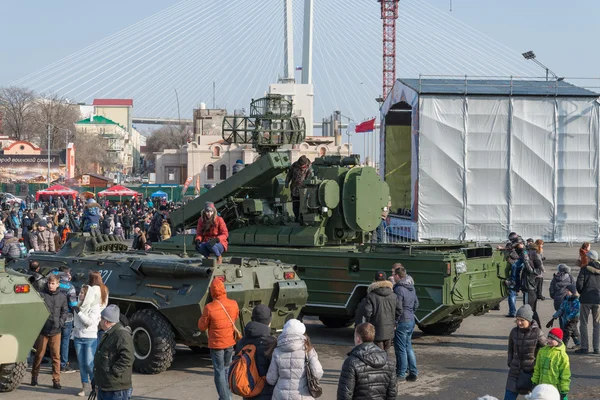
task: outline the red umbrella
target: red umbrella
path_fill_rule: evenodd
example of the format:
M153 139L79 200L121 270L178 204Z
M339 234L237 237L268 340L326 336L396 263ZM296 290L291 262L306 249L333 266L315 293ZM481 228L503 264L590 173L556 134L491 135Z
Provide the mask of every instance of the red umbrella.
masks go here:
M41 196L70 196L74 199L77 197L78 193L76 190L73 190L61 185L55 185L46 189L37 191L36 194L36 201L40 199Z
M113 196L137 196L141 195L141 194L133 190L132 190L120 185L117 185L112 187L98 193L97 195L98 197Z

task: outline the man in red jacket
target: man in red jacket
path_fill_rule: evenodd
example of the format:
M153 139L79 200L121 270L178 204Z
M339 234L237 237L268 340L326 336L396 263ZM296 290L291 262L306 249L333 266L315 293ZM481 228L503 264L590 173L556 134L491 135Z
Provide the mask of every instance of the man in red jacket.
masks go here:
M208 330L208 345L210 352L214 370L214 380L220 400L231 400L232 396L227 383L229 366L231 362L233 354L233 346L237 343L234 335L235 323L239 314L239 308L237 302L227 298L226 290L222 281L218 279L214 279L211 284L210 291L212 301L206 304L201 317L198 322L198 326L199 330L204 331Z
M217 258L217 263L222 263L222 255L227 249L228 229L222 217L218 216L213 202L207 202L198 221L197 225L195 241L196 245L196 250L204 256L208 257L213 253Z

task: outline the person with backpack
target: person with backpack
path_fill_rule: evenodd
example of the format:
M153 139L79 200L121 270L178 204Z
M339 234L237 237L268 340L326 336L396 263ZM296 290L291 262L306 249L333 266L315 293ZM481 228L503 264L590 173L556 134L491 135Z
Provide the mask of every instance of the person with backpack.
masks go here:
M561 305L566 294L566 288L570 285L575 284L575 280L571 274L571 268L564 264L559 264L557 267L557 273L554 274L549 287L549 293L551 298L553 299L555 311L558 311Z
M272 352L276 344L276 339L272 336L270 327L272 316L270 308L262 303L253 308L251 320L245 327L244 336L234 347L234 357L229 370L229 386L232 393L241 396L245 399L271 400L274 386L267 383L266 376L270 365Z
M14 236L13 230L7 230L4 237L4 244L1 251L7 263L8 263L16 259L21 258L21 251L18 238Z
M202 315L198 322L198 327L200 331L208 331L208 344L213 365L214 373L214 380L220 400L231 400L232 396L228 386L227 377L227 372L233 356L233 347L236 343L236 336L239 332L235 325L235 321L238 319L239 311L239 307L236 301L227 298L226 290L224 284L221 280L214 278L210 286L211 302L205 305Z

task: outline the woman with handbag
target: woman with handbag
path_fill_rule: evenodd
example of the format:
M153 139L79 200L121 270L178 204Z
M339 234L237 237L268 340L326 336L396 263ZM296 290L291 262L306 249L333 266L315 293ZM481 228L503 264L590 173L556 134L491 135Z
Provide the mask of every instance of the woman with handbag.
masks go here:
M282 333L277 340L277 346L273 352L271 363L266 378L268 383L274 385L273 400L311 400L321 396L321 389L318 382L323 377L323 370L315 350L312 346L309 338L305 334L306 326L298 320L292 319L285 323Z
M508 364L509 370L504 400L514 400L518 398L519 394L523 395L529 393L533 388L533 384L531 381L535 364L535 360L538 350L546 345L546 337L534 319L534 313L530 305L526 304L517 311L516 318L517 327L513 328L509 335L508 352Z

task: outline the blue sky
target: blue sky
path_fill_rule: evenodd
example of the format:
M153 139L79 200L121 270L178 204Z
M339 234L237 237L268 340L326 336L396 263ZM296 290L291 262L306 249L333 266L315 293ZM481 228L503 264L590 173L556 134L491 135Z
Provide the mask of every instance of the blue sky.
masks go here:
M449 11L450 0L426 0L432 4L486 35L519 52L534 50L539 60L555 71L559 76L576 77L599 76L600 53L597 49L597 20L600 15L600 1L582 0L568 2L553 0L452 0L452 12ZM177 2L173 0L105 0L99 3L70 0L58 0L51 2L44 0L27 0L23 1L5 1L1 9L0 34L3 39L0 61L0 86L6 85L59 59L73 53ZM373 0L375 13L378 5ZM340 1L336 0L315 0L320 1Z

